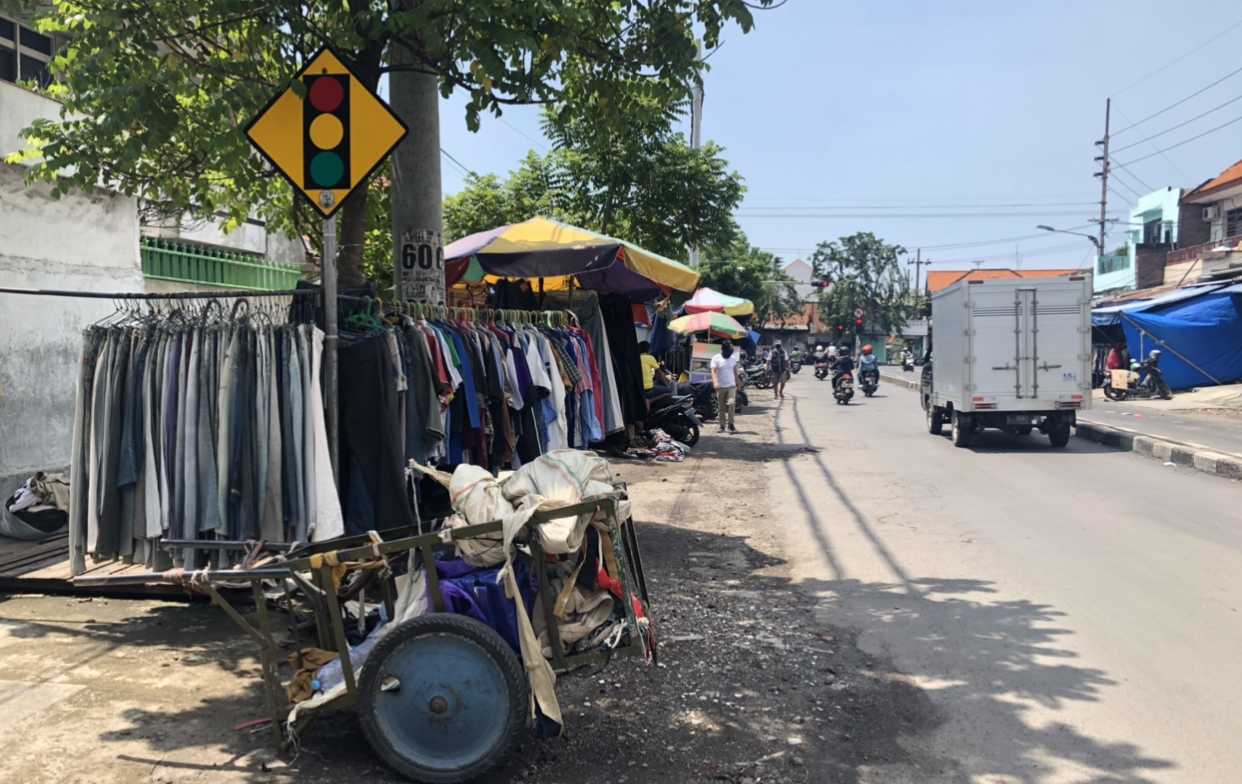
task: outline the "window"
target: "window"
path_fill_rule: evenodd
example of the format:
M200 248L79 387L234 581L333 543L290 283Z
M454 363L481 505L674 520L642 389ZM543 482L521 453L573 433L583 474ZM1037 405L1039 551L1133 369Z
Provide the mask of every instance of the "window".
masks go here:
M0 17L0 79L8 81L17 81L17 63L16 26L14 22Z
M1226 237L1233 237L1242 234L1242 209L1234 209L1226 212Z
M53 41L51 37L40 34L9 19L0 17L0 79L13 82L24 81L33 81L44 87L51 83L51 77L48 65L54 50Z
M1143 227L1143 244L1160 244L1162 241L1162 222L1159 218L1155 220L1146 222Z

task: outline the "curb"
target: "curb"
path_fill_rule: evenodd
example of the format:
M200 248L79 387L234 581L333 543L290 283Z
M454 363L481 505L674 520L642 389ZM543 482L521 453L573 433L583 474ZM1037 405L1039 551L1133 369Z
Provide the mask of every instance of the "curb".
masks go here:
M1075 435L1109 446L1192 468L1207 473L1231 479L1242 479L1242 456L1217 452L1205 446L1150 436L1121 428L1080 420L1075 429Z
M1104 445L1192 468L1202 472L1231 479L1242 479L1242 456L1218 452L1206 446L1147 435L1123 428L1080 420L1075 429L1075 435ZM918 389L918 381L881 373L881 379L895 386L911 389Z

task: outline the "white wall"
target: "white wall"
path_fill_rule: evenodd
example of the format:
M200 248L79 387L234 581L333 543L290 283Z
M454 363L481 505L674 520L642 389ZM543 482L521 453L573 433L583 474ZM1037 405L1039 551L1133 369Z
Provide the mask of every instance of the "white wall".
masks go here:
M145 288L138 257L138 226L135 200L110 192L72 193L57 200L51 199L49 183L25 187L22 167L0 163L0 287L106 292L138 292ZM32 296L0 293L0 464L0 479L36 470L68 465L82 329L113 312L111 300Z
M21 130L29 126L37 119L58 120L61 107L60 103L8 82L0 81L0 162L11 153L26 150L26 142L19 134Z

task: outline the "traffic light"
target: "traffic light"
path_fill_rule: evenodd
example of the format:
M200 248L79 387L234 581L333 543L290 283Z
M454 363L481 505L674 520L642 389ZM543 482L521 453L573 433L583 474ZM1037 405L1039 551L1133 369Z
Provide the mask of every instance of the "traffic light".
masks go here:
M308 91L303 107L304 153L305 182L309 188L327 190L348 188L352 180L350 174L350 140L349 136L350 78L348 74L323 74L303 77Z
M838 323L837 328L839 332L843 332L844 328L844 325Z
M817 280L812 282L812 286L817 289L825 290L829 289L830 285L828 280Z
M856 318L855 322L856 326L861 327L863 323L863 319L861 318Z

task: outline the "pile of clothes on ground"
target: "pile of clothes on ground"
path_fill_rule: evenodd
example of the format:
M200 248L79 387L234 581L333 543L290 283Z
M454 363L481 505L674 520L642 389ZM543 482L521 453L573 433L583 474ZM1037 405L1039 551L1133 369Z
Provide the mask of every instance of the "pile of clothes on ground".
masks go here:
M683 462L691 450L689 446L672 438L664 430L657 428L636 435L627 449L616 451L615 456L622 458L641 460L652 460L662 462Z
M538 595L538 583L526 543L536 540L544 553L559 559L546 567L562 648L573 653L615 647L625 641L628 627L610 527L602 512L589 512L529 526L533 514L570 506L588 499L610 497L616 500L618 521L629 518L629 501L616 491L608 461L590 452L558 449L498 478L480 467L462 464L451 475L417 464L416 469L449 488L456 514L447 520L441 537L457 546L456 557L434 562L445 611L469 616L492 628L508 642L525 666L531 688L530 718L548 734L558 735L564 723L554 693L555 675L548 659L553 657L549 629ZM435 611L427 576L411 550L406 572L398 576L393 620L381 619L379 626L349 653L356 671L381 637L397 625ZM300 712L334 699L345 691L340 660L309 649L291 665L302 668L287 687L289 699L297 704L287 720L292 724ZM503 530L492 535L456 540L448 535L451 529L499 520Z
M35 541L67 533L70 498L70 484L63 474L38 472L24 483L10 496L6 499L0 512L0 535L26 541Z

